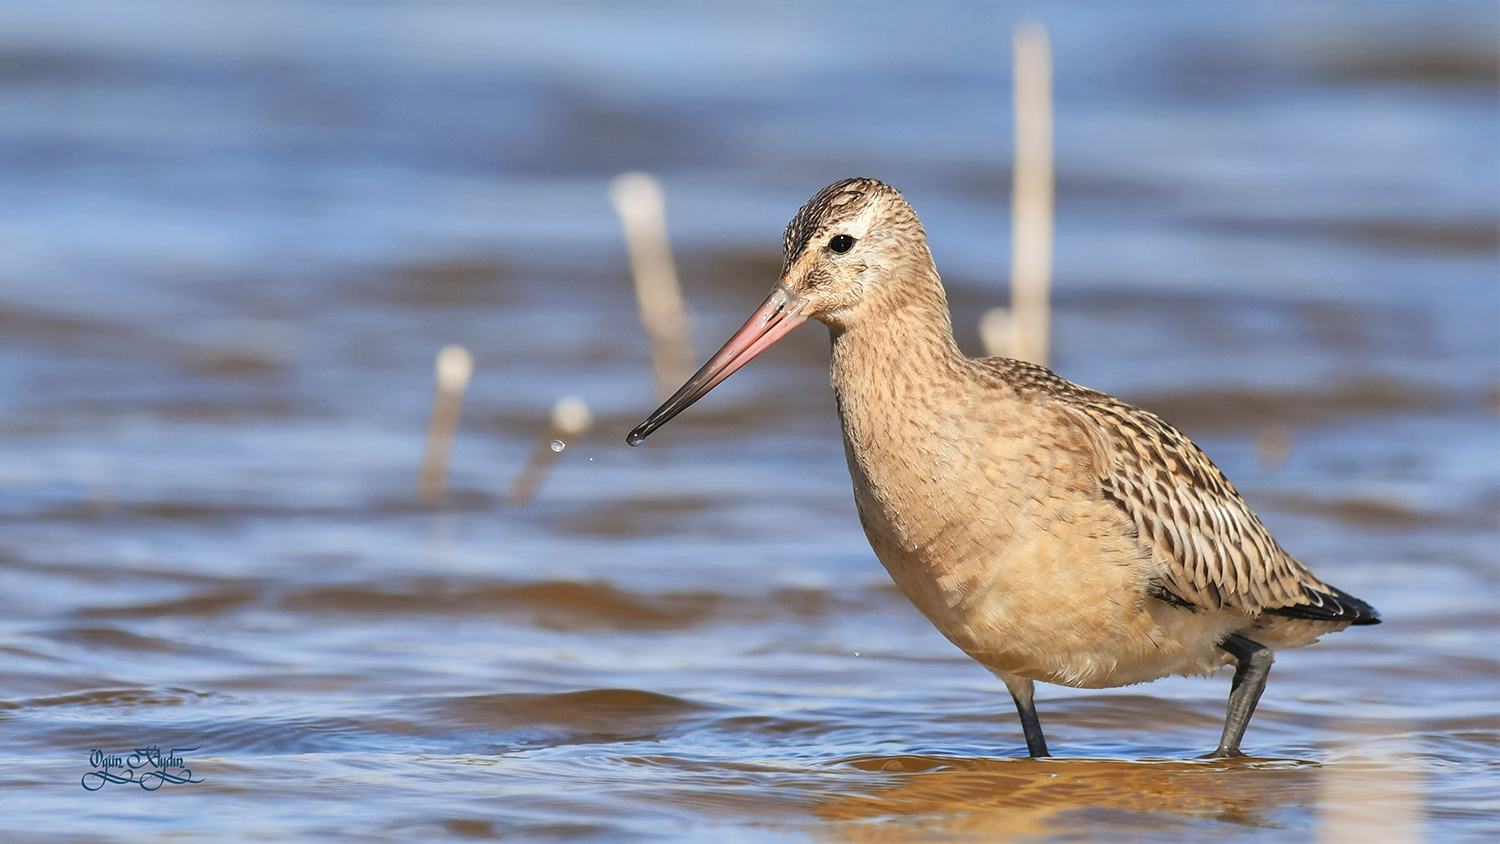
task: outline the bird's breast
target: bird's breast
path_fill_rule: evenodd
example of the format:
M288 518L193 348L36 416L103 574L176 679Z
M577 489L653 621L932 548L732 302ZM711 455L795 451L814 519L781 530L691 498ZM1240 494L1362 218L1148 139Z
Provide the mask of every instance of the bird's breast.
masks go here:
M968 406L949 417L939 412L897 419L856 412L844 414L845 445L857 508L871 547L900 589L947 638L990 667L1054 682L1093 683L1111 660L1094 656L1083 643L1110 640L1135 621L1139 574L1137 546L1128 526L1112 516L1093 491L1088 449L1081 433L1049 420L1043 408L999 402L987 407ZM1037 654L1054 654L1053 663L1037 664Z
M1025 541L1028 520L1048 498L1048 488L1055 480L1028 449L1023 435L998 413L943 414L940 409L921 408L904 415L843 413L846 452L857 509L873 551L919 608L956 607L967 597L990 590L1003 572L1003 565Z

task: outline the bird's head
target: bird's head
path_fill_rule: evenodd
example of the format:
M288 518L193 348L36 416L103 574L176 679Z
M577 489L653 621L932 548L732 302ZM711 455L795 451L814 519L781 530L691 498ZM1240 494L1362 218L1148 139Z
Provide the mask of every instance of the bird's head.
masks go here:
M784 258L780 279L760 308L688 382L626 438L633 446L693 403L766 348L809 318L824 322L835 330L843 330L899 302L899 292L891 289L904 262L931 263L924 232L914 211L897 190L874 179L854 178L841 181L820 190L797 213L785 230L783 241Z
M845 179L820 191L801 208L785 230L783 241L784 261L778 288L800 303L799 313L839 329L859 321L866 313L881 309L893 293L892 281L902 277L902 262L929 260L924 233L916 214L897 190L870 178Z

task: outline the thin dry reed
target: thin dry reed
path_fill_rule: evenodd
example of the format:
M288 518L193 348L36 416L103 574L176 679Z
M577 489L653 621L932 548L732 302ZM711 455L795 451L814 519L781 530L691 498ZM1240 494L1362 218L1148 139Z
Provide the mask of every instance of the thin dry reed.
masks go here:
M686 313L667 234L663 194L657 181L647 173L632 172L619 175L610 186L611 200L622 222L630 260L641 321L650 341L658 396L664 398L670 395L678 384L687 378L694 368Z

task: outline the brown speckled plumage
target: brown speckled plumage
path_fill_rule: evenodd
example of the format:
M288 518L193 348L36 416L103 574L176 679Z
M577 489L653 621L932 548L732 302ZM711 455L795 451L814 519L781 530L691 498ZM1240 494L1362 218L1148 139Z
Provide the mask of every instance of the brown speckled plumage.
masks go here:
M783 241L783 275L789 269L792 261L805 252L811 238L827 221L838 218L852 216L851 212L868 204L883 185L875 180L863 178L852 178L832 184L817 193L803 205L784 230Z
M1093 688L1145 682L1171 674L1207 673L1228 662L1238 666L1219 755L1234 755L1276 650L1308 645L1324 633L1379 621L1370 606L1324 583L1280 547L1223 474L1190 440L1154 414L1067 381L1041 366L1003 358L969 359L954 344L946 299L918 217L897 191L873 179L850 179L825 188L804 205L785 230L782 280L762 311L726 347L776 321L811 317L828 324L832 338L831 372L858 512L871 546L898 586L944 635L1006 682L1016 701L1032 754L1047 753L1032 701L1034 680ZM706 392L703 372L636 431L643 436ZM834 249L839 237L854 239L852 248ZM740 357L730 372L764 345Z
M1166 567L1159 579L1152 581L1152 596L1180 605L1215 611L1227 607L1255 616L1265 613L1287 617L1358 623L1377 618L1370 606L1322 582L1278 544L1217 466L1188 438L1154 414L1062 379L1043 367L1007 358L977 361L1023 391L1046 395L1063 409L1090 438L1099 493L1122 508L1134 524L1138 540L1149 546Z

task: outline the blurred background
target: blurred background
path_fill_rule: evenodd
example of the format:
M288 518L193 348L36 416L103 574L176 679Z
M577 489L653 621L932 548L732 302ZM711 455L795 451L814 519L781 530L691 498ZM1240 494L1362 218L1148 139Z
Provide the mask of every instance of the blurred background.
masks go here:
M1500 11L1493 2L1236 4L564 3L0 1L0 521L0 799L10 840L135 840L188 831L200 838L823 840L993 838L1488 841L1496 832L1500 497L1497 45ZM638 450L622 438L657 402L610 180L631 169L658 176L699 361L719 345L775 283L782 227L812 192L847 175L875 176L900 188L924 219L965 350L978 355L980 314L1009 300L1012 30L1028 18L1046 26L1055 64L1056 247L1051 364L1062 376L1153 409L1202 444L1288 549L1387 619L1281 657L1244 745L1262 761L1219 766L1192 761L1217 741L1228 677L1101 692L1041 688L1038 709L1061 761L1030 763L1004 686L949 645L896 593L866 544L852 506L820 325L798 330ZM437 349L455 342L472 352L473 370L441 498L417 496ZM91 749L115 753L150 744L182 747L199 784L80 789ZM529 505L502 500L566 394L588 402L595 428L568 443Z

